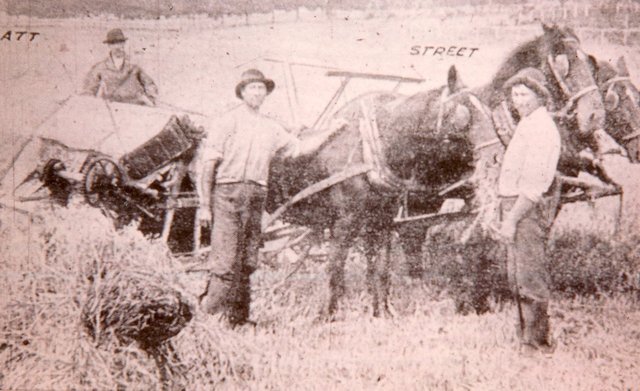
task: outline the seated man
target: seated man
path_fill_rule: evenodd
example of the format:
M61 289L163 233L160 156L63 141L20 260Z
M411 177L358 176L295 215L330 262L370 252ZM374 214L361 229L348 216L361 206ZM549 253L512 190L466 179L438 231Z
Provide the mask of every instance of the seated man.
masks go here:
M154 106L158 92L157 87L151 78L138 66L129 62L125 54L124 44L127 39L121 29L116 28L109 31L104 42L109 45L109 56L104 60L94 65L86 77L84 83L82 94L96 96L113 101Z

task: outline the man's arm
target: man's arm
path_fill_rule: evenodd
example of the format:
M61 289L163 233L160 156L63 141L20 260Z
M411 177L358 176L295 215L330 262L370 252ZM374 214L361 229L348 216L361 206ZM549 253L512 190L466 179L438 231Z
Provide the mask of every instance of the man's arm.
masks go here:
M140 68L138 66L138 79L143 87L145 94L149 99L155 105L158 93L158 89L152 78L148 75Z
M99 68L100 64L96 64L88 73L84 80L83 87L81 93L83 95L87 95L96 96L99 90L100 85L101 81L101 76Z
M196 192L198 196L200 206L198 210L198 220L204 225L209 225L212 219L211 204L211 190L214 183L215 173L215 169L218 163L218 160L209 160L204 162L201 166L200 174L196 180Z
M501 225L499 232L501 239L509 243L513 242L515 240L515 236L517 225L534 206L536 204L527 197L523 195L519 195L513 207L507 214Z
M341 119L336 121L325 131L311 135L303 139L298 139L292 136L295 140L293 143L296 148L289 146L286 152L286 156L294 158L311 154L318 150L328 139L339 131L345 128L349 123Z

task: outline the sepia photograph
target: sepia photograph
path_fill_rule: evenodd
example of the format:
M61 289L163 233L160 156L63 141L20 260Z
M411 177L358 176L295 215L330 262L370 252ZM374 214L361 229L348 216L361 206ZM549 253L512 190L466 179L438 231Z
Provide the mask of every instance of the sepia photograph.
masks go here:
M638 390L640 381L640 0L629 0L0 0L0 390Z

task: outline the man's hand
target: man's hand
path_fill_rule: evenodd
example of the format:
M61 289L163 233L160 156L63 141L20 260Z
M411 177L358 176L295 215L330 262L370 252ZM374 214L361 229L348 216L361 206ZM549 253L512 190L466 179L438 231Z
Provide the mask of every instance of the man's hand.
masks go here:
M199 208L197 212L197 220L202 227L207 227L211 225L212 219L211 209L209 205L204 205Z
M139 101L144 105L153 107L154 105L155 107L155 103L152 97L147 96L149 95L144 94L140 94L138 97Z
M331 122L330 129L331 133L335 133L341 130L346 127L349 123L348 121L343 118L337 118Z
M507 219L503 221L500 227L496 232L499 241L509 244L515 242L516 226L517 224L512 221L512 219Z
M203 126L196 126L188 115L184 115L178 119L181 127L187 132L188 137L198 140L205 138L206 134L205 130Z

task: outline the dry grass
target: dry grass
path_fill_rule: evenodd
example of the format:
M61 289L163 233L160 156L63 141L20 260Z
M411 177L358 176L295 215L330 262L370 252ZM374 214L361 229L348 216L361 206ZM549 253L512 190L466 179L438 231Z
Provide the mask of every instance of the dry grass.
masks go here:
M117 233L110 222L95 209L76 205L70 209L53 208L42 212L32 221L27 218L13 218L4 212L2 217L3 229L2 287L4 292L1 309L2 316L2 378L0 389L73 389L160 388L158 370L154 358L133 339L122 337L135 331L136 325L142 324L145 306L154 300L176 298L166 292L184 292L182 298L194 308L196 303L175 276L176 264L170 259L165 246L147 241L133 226ZM170 365L179 375L174 382L193 384L192 377L207 379L207 384L244 376L242 354L251 349L229 332L214 332L216 321L197 316L174 342L176 355L167 354ZM92 328L86 327L92 316L97 317ZM194 346L206 346L205 353Z
M259 326L228 330L216 319L197 310L194 286L202 286L201 276L181 273L181 266L167 256L165 246L142 238L133 226L117 233L98 211L77 205L72 209L49 209L32 221L14 217L2 210L2 282L3 290L0 388L11 389L161 389L160 375L153 359L135 343L124 345L109 337L97 345L82 324L82 310L89 297L87 276L99 277L100 264L131 273L143 273L152 283L161 283L181 293L196 311L193 319L172 341L178 359L168 356L173 388L193 390L222 389L427 389L624 389L640 384L637 362L640 352L638 299L628 295L601 295L601 299L563 299L553 303L551 313L554 333L560 345L552 358L519 356L514 325L515 309L508 305L484 316L459 316L445 291L438 293L425 284L394 273L392 296L393 319L373 319L364 280L365 264L357 253L352 254L347 266L348 290L336 322L329 323L319 320L326 301L328 284L324 263L305 259L299 264L283 262L274 266L265 265L254 275L252 316ZM394 252L396 268L403 259Z

